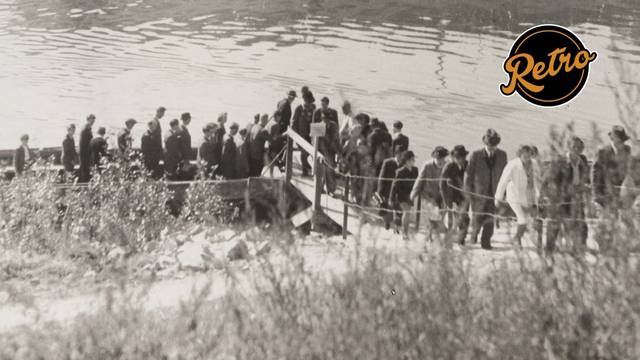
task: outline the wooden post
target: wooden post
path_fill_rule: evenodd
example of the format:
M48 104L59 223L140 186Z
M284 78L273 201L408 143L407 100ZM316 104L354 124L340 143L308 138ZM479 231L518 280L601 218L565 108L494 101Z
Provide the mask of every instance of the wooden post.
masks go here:
M347 237L348 215L349 203L350 177L348 174L345 178L345 187L343 199L344 208L343 209L343 215L342 236L345 241Z
M417 204L416 223L416 232L419 232L420 228L421 207L421 197L419 194L417 197Z
M321 200L322 186L322 179L321 179L323 171L320 170L321 164L318 157L318 137L313 137L314 153L313 171L314 179L314 187L313 210L313 214L312 229L317 231L317 226L316 222L317 220L318 214L321 210L321 206L320 204Z
M322 164L318 155L319 137L324 136L326 132L326 125L323 123L319 123L315 124L311 124L310 134L313 139L313 164L314 186L314 196L312 204L313 211L312 224L312 229L317 230L317 216L321 210L321 205L320 205L323 183L321 178L326 170L321 169Z
M286 150L285 177L285 181L288 185L292 177L293 154L293 142L291 138L287 136Z

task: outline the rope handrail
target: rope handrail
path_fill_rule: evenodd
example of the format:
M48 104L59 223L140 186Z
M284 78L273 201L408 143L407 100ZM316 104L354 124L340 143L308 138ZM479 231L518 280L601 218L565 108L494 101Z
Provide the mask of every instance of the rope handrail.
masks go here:
M372 206L366 206L358 204L342 199L343 204L345 204L351 207L366 211L373 211L380 212L378 211L389 212L404 211L413 214L431 214L430 210L415 209L407 210L396 210L388 208ZM471 211L471 215L475 216L479 215L491 217L501 220L517 220L516 216L509 216L486 212L475 212ZM579 218L572 218L562 217L562 220L591 222L595 222L600 219L594 217L588 218L589 217ZM439 209L439 213L444 213L451 212L459 214L468 214L470 211L463 211L455 209ZM545 221L554 220L547 217L535 216L537 217L530 217L534 220L541 220Z

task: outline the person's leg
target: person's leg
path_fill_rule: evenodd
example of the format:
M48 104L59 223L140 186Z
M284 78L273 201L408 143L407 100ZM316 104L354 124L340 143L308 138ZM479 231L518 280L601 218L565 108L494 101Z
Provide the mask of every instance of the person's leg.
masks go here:
M519 204L514 202L510 202L509 205L515 214L516 215L517 227L516 232L512 240L518 246L522 245L521 241L524 234L526 230L527 220L527 211L523 206Z
M308 159L309 157L309 153L302 149L299 150L301 151L300 158L301 156L302 172L303 176L308 176L312 168L310 164Z
M331 154L329 154L326 159L327 163L323 165L325 172L326 183L327 193L333 193L336 191L335 168L336 168L335 163L334 156Z
M561 223L558 219L552 218L547 221L546 242L545 251L549 253L555 251L557 239L559 235L561 227Z
M483 216L481 224L482 228L481 243L482 248L487 249L491 249L491 239L493 235L494 231L494 224L495 218L491 215L495 215L496 211L495 205L493 201L487 200L484 207L483 212L487 214Z
M411 205L410 203L404 203L404 202L399 204L402 211L402 229L403 239L408 240L409 236L410 215Z
M470 240L472 244L476 244L478 241L478 236L481 229L483 218L482 220L482 215L472 212L471 219L471 227Z
M458 232L457 241L460 245L464 245L465 243L465 237L466 237L470 221L468 213L457 214L458 228Z

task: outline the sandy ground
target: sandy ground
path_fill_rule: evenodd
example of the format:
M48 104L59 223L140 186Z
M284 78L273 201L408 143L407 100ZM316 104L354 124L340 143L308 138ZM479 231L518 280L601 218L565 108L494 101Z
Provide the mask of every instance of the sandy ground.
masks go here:
M328 276L339 275L352 267L358 256L370 251L383 251L387 254L397 255L399 259L408 261L438 250L442 246L427 242L424 236L418 235L414 240L404 241L392 232L366 226L362 229L360 237L351 236L345 241L340 237L307 237L300 243L299 250L309 270ZM148 284L126 285L124 291L112 291L115 297L127 297L146 292L145 310L160 311L177 307L206 285L211 284L210 300L214 301L220 298L233 286L247 295L251 294L256 274L259 269L257 260L230 262L230 270L219 270L202 273L189 273L181 272L172 278L155 281ZM104 289L89 292L85 294L56 298L45 293L34 295L35 299L29 304L11 304L0 307L0 332L6 332L21 326L32 326L49 321L64 322L71 321L80 314L88 314L104 305L108 297ZM494 269L494 265L502 260L516 260L516 251L509 242L509 229L502 228L496 233L494 241L495 249L491 251L481 250L478 245L467 245L464 249L454 244L454 251L468 251L474 269L478 269L478 273L485 274ZM286 258L277 250L267 255L274 264L284 264ZM534 254L535 249L531 241L525 240L522 252ZM6 302L6 295L0 290L0 303ZM113 284L111 288L117 289L119 284ZM230 273L235 274L232 281Z

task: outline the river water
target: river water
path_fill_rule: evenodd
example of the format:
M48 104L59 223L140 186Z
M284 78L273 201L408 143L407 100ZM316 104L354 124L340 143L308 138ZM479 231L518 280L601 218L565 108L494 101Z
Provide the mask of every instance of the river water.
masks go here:
M420 159L425 159L435 145L451 146L460 142L472 148L479 146L483 130L492 126L502 134L504 147L511 152L522 142L545 144L550 126L574 122L578 133L588 135L594 123L604 129L619 121L612 89L640 81L639 76L620 75L613 69L616 62L628 69L640 70L640 1L634 0L501 0L358 0L354 1L322 0L200 0L178 1L156 0L0 0L0 123L0 148L14 148L21 133L30 133L33 147L60 145L67 123L81 123L88 113L96 113L99 126L105 126L113 136L127 117L147 122L159 104L168 108L167 119L189 110L194 119L191 131L197 143L203 123L214 120L219 111L227 111L230 119L244 125L258 112L271 112L287 90L308 84L318 99L326 94L336 109L345 98L352 101L357 111L367 111L389 123L401 119ZM530 26L542 23L554 23L566 26L578 34L589 50L598 52L598 59L591 65L590 78L579 96L567 105L551 109L541 109L529 104L517 96L503 97L497 87L508 79L501 66L515 38ZM134 130L136 146L144 127L143 123Z

